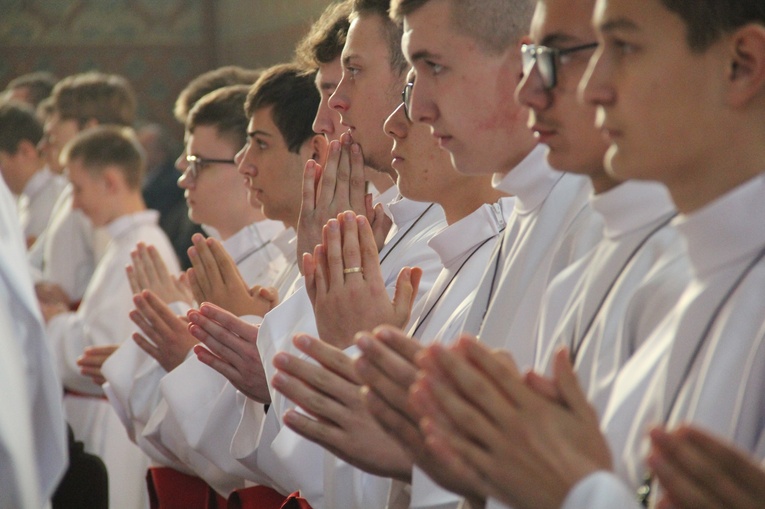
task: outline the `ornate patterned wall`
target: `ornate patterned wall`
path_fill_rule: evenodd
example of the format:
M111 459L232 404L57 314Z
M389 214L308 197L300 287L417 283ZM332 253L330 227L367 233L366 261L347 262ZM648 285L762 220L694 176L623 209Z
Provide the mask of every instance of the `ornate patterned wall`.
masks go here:
M255 67L269 65L288 59L296 42L330 0L0 0L0 90L13 77L36 70L50 70L60 77L92 69L122 74L131 80L139 96L140 116L146 120L159 122L181 133L172 116L172 105L178 93L189 80L202 72L221 65L234 64Z

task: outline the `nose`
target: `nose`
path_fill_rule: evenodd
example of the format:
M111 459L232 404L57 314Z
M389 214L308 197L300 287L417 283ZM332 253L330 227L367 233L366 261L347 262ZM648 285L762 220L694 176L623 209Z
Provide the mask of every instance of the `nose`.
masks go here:
M177 186L183 189L188 189L192 187L193 183L193 179L191 177L188 168L184 171L183 171L177 180Z
M437 120L439 115L437 105L433 99L433 94L432 87L424 73L419 73L411 91L410 102L410 116L414 122L421 122L432 125Z
M616 97L611 83L610 66L601 44L594 53L589 62L588 67L581 80L578 87L578 94L580 102L595 106L606 106L612 104Z
M318 134L323 134L330 140L334 139L335 131L335 122L333 121L335 117L339 120L339 113L331 109L329 105L329 98L327 98L322 100L316 113L312 127L313 131Z
M234 158L239 173L243 175L249 175L253 173L252 169L255 167L251 164L248 164L249 150L251 144L249 140L237 153Z
M186 159L187 154L187 150L184 148L183 152L179 155L174 164L175 168L181 172L185 172L188 168L189 164Z
M402 103L389 115L384 124L384 130L387 135L395 140L398 140L406 137L408 133L409 123L404 112L404 104Z
M516 101L520 104L534 110L542 110L550 106L551 100L551 91L545 88L542 77L537 67L536 62L524 69L524 74L515 91Z
M336 111L341 115L350 108L350 102L347 89L348 88L346 75L344 73L336 89L330 97L328 101L329 108Z

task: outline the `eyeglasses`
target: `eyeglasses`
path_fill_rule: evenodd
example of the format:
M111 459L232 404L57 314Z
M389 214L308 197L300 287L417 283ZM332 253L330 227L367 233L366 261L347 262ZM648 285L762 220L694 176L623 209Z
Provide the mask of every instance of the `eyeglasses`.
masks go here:
M233 159L207 159L192 155L187 155L186 160L189 165L184 174L188 172L192 179L196 180L200 172L206 165L213 164L237 164Z
M567 63L569 61L565 57L570 54L596 48L599 44L596 42L591 43L564 49L553 48L546 46L530 44L523 44L521 48L521 52L524 76L528 76L531 72L535 64L543 81L544 89L551 90L557 85L557 77L558 65Z
M414 84L414 79L406 84L404 89L402 93L402 99L404 107L404 112L408 120L412 121L411 114L410 115L411 107L411 102L412 92Z

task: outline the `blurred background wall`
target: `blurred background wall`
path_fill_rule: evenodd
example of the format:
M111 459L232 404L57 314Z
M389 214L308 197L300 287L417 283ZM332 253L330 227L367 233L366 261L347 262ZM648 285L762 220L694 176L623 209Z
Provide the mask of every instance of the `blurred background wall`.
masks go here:
M179 137L183 132L172 116L172 105L179 91L194 77L203 72L222 65L234 64L252 68L267 66L290 59L295 45L330 0L0 0L0 91L14 77L37 70L49 70L61 78L70 74L93 69L125 75L132 83L139 98L141 120L163 124Z

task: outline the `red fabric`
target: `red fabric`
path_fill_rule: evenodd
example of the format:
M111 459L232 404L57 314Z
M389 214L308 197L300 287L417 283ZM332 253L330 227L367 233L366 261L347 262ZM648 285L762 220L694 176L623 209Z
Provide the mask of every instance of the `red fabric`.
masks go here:
M217 492L208 486L208 498L207 502L206 509L227 509L227 501L224 497L220 496Z
M282 505L280 509L312 509L307 500L299 496L299 492L295 492L289 495Z
M285 501L285 497L273 489L263 486L254 486L233 492L229 498L227 508L230 509L280 509Z
M151 509L206 509L208 498L208 485L200 478L188 475L171 468L161 467L151 467L147 475L147 484Z

